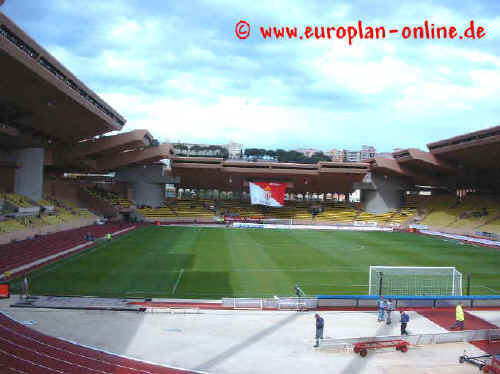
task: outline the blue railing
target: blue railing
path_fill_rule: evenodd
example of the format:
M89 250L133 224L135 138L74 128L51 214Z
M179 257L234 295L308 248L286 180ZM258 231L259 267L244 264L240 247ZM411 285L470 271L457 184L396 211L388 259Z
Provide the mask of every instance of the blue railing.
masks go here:
M500 295L482 295L460 296L411 296L389 295L384 295L385 299L404 300L500 300ZM316 298L321 299L344 299L375 300L379 299L379 296L361 295L317 295Z
M425 305L435 307L440 303L450 306L459 301L467 302L467 306L474 307L474 302L483 301L481 306L500 306L500 295L485 295L463 296L411 296L389 295L383 295L387 299L392 299L397 309L399 303L401 306L401 303L407 306L421 306ZM318 304L321 304L321 300L336 300L353 301L353 307L360 307L360 302L365 301L364 305L375 306L379 296L359 295L317 295Z

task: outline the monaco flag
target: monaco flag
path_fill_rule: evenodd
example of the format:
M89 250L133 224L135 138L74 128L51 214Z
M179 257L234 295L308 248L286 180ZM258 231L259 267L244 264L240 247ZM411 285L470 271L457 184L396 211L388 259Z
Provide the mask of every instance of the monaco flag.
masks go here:
M250 194L251 200L251 204L256 205L263 205L275 207L282 207L284 204L284 199L286 188L286 183L266 182L249 182Z

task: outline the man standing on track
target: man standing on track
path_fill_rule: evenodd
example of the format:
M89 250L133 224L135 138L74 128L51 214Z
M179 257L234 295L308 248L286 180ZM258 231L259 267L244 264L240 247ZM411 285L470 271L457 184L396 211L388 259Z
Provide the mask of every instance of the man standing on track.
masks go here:
M385 310L387 315L386 320L386 324L389 325L392 323L391 317L391 313L393 309L392 299L388 299L385 304Z
M323 339L323 335L324 321L322 317L317 313L315 314L316 324L316 335L315 337L316 341L316 345L315 343L314 347L319 347L319 340L322 339Z
M460 330L464 330L464 314L462 304L460 301L456 307L456 320L454 324L450 327L450 329L454 329L457 327L461 328L460 329Z
M297 285L299 284L295 284L294 288L296 293L296 296L299 297L303 297L305 295L301 288Z
M400 312L401 316L401 335L408 335L408 333L406 330L407 324L409 321L409 316L406 312L401 310Z
M384 296L381 295L379 299L377 304L378 306L378 322L383 322L384 320L384 315L385 301Z
M25 276L23 280L22 285L24 297L26 299L30 298L29 297L29 283L28 278L25 274Z

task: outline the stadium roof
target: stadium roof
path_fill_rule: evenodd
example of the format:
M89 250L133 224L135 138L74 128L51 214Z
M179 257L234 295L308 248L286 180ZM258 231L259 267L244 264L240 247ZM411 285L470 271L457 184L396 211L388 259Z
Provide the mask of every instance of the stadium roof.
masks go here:
M420 174L420 173L436 175L443 174L452 174L457 171L456 167L444 160L436 158L432 153L413 148L404 150L401 150L393 153L394 160L402 167L412 170L414 174Z
M226 161L216 158L180 157L173 157L172 162L172 174L181 177L181 187L208 188L216 188L220 190L239 190L247 186L247 181L261 180L289 181L289 191L294 192L348 192L352 190L353 183L361 181L368 170L368 164L362 163L345 163L323 162L316 164L307 164L264 162L247 162L230 160Z
M164 143L157 146L153 145L147 147L134 150L127 150L114 155L113 157L106 157L99 159L95 169L101 171L112 171L124 167L158 162L162 160L168 159L175 154L171 144Z
M215 188L226 190L243 188L249 180L259 179L288 181L295 192L346 192L352 189L353 183L360 182L368 171L406 177L415 184L441 186L486 186L491 189L500 186L500 126L469 133L428 144L429 152L411 148L392 153L393 159L377 157L364 163L321 162L314 164L280 163L276 162L248 162L198 157L176 157L171 144L158 145L147 130L137 130L112 136L95 137L112 131L121 130L126 120L0 11L0 89L2 93L0 100L0 148L7 149L30 146L43 146L46 150L45 165L69 171L110 171L131 165L154 163L169 157L172 161L172 174L181 177L181 185L186 187Z
M99 138L88 139L74 144L61 146L56 148L54 147L46 153L46 165L54 169L91 172L96 171L100 172L109 171L129 165L145 164L171 158L174 154L173 147L169 144L158 144L152 136L147 130L134 130L132 131L111 136L103 136Z
M431 153L437 157L454 163L459 167L469 167L482 169L493 168L499 169L500 149L500 125L482 130L469 133L432 143L427 145Z
M0 147L17 147L41 144L43 145L81 140L112 131L120 130L125 123L125 119L76 77L5 15L0 12L0 73L2 77L0 84L2 95L0 99L0 138Z

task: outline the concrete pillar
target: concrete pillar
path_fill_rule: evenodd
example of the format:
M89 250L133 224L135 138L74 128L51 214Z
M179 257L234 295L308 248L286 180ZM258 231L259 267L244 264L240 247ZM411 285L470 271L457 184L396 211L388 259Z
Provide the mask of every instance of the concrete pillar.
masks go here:
M165 184L158 184L141 182L137 182L133 184L134 188L134 199L137 205L140 206L144 205L153 207L154 208L160 207L163 205L165 194Z
M361 201L364 202L365 210L368 212L376 214L382 214L392 210L401 208L403 193L407 188L407 183L404 178L400 177L377 174L371 173L370 187L361 186Z
M22 164L21 168L16 169L14 190L15 192L26 196L38 202L42 198L43 192L43 178L44 156L44 148L25 148L13 152L13 159Z

